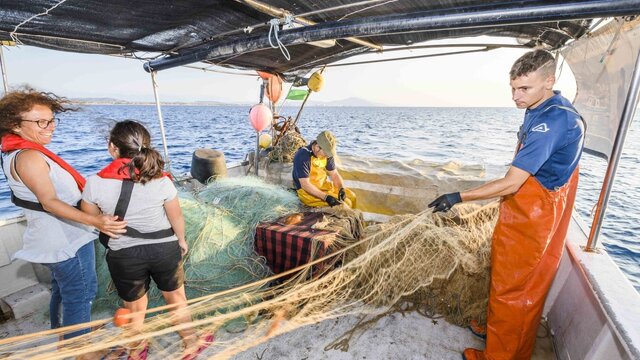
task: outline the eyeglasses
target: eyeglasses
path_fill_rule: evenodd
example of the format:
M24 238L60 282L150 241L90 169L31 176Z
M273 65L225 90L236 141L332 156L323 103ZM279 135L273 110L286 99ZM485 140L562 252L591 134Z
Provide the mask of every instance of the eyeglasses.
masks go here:
M53 119L49 119L29 120L20 120L23 122L35 122L40 128L44 129L48 128L51 123L55 123L54 124L56 127L59 123L60 119L58 118L51 118Z

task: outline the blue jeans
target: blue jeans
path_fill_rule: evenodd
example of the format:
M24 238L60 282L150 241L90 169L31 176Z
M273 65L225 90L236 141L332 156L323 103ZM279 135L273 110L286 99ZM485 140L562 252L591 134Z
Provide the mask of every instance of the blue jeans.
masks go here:
M94 242L90 242L79 249L74 257L64 261L56 263L43 264L51 270L51 276L52 294L50 304L50 320L52 329L91 321L91 304L97 293L97 280L95 262ZM65 339L88 333L90 329L86 328L64 335ZM62 305L62 320L60 316L60 309Z

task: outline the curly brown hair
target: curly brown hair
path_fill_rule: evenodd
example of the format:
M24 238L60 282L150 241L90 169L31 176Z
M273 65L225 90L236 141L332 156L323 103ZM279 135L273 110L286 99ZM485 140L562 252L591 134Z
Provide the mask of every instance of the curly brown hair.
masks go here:
M41 92L27 86L23 88L9 92L5 96L0 99L0 138L8 133L12 133L14 128L19 125L22 120L21 114L29 111L36 105L42 105L48 107L55 114L68 111L74 111L78 109L69 106L69 100L49 92Z

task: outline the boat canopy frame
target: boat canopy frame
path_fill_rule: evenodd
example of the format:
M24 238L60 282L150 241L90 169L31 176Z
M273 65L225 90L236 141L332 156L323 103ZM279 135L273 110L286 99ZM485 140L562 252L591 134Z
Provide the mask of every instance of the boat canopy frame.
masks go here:
M612 189L615 177L628 131L632 121L640 99L640 50L637 55L630 85L626 95L619 125L617 130L607 168L597 203L595 207L595 212L586 246L584 251L596 251L597 246L609 199Z
M296 45L283 43L291 54L291 60L285 60L279 48L264 47L259 51L239 52L203 61L229 68L266 71L283 75L288 79L309 72L319 58L331 63L356 55L389 47L412 45L432 40L485 35L516 38L529 47L540 46L556 49L588 32L592 21L587 18L602 16L620 16L628 13L633 6L640 7L640 2L633 0L616 0L604 8L605 0L557 1L522 0L515 3L502 0L444 0L428 2L418 0L378 1L323 0L321 4L306 2L291 3L285 0L268 0L260 2L253 0L185 0L163 4L153 0L138 0L133 7L128 0L114 0L98 5L93 0L76 0L72 2L44 0L5 1L0 7L0 40L66 51L129 56L156 60L177 59L185 60L196 52L230 43L246 48L255 36L266 40L274 20L280 38L293 39L309 31L317 31L319 38L335 37L337 46L321 48L309 44L310 38L298 38ZM583 4L582 20L555 20L551 17L540 16L533 22L494 23L509 9L514 13L527 13L532 9L548 6L555 10ZM485 16L485 23L477 23L462 27L469 17ZM445 25L437 19L458 19L458 27ZM285 29L285 23L302 23L303 27ZM345 29L349 29L359 37L350 39ZM431 24L419 23L429 15ZM290 16L276 16L279 11ZM339 28L347 39L340 37Z
M425 11L413 13L389 15L341 21L327 22L310 26L280 31L277 39L285 46L298 45L317 41L355 37L364 37L442 31L453 29L462 33L469 30L500 26L530 25L571 20L587 20L595 18L636 15L640 6L640 0L584 0L578 1L535 3L531 5L524 12L521 2L504 4L498 8L482 6L468 7L462 13L458 7L447 11ZM145 71L160 71L201 61L210 61L228 56L236 56L272 48L270 34L261 34L236 40L207 43L193 48L179 55L171 55L144 63ZM363 48L360 53L369 52L369 49ZM321 65L317 63L307 69Z
M0 70L3 82L3 86L4 94L8 93L9 90L5 61L2 46L0 46Z

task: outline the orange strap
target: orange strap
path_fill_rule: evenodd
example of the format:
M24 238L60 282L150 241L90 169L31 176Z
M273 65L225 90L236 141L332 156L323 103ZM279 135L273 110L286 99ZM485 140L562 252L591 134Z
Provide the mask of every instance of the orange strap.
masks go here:
M25 139L15 134L5 134L1 140L1 151L6 153L11 151L23 149L33 149L41 152L55 162L72 175L80 191L83 190L86 183L84 177L70 165L58 156L43 146Z

